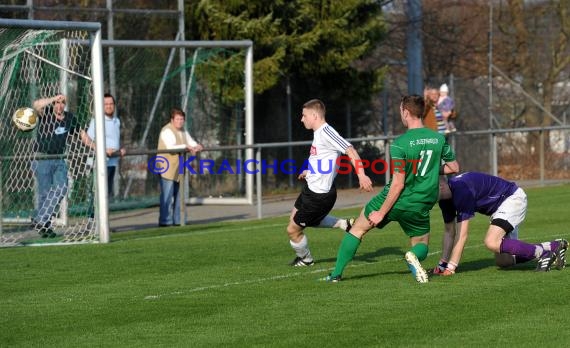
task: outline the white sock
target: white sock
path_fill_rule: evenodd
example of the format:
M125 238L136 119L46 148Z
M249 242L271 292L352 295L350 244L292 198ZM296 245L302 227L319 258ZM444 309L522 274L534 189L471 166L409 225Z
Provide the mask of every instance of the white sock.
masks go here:
M347 227L347 223L346 219L340 219L330 215L327 215L320 223L317 227L322 228L324 227L329 228L339 228L345 231Z
M549 242L544 242L540 243L540 244L545 251L549 251L553 250L551 248L551 243Z
M312 256L308 247L308 240L305 234L303 236L300 242L296 243L290 240L290 244L296 253L297 256L302 258L305 261L313 261L313 260Z
M541 257L543 253L546 249L540 244L535 246L535 258L537 258L537 259Z

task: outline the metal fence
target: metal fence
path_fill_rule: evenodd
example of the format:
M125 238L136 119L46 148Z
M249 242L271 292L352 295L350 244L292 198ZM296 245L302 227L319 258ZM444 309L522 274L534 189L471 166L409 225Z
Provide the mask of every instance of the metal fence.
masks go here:
M267 143L250 145L214 147L208 148L192 161L192 169L185 171L190 189L190 198L186 200L185 204L233 204L240 203L257 205L258 218L263 218L263 195L292 190L288 183L290 175L297 176L300 166L307 157L311 141ZM570 126L554 126L550 127L520 128L497 130L459 131L447 137L455 151L462 171L479 171L501 176L506 179L519 182L533 182L537 185L546 185L551 183L570 182L570 155L567 144ZM148 175L148 162L157 154L156 150L131 151L129 155L138 157L140 171L147 171L144 185L147 189L140 194L133 192L129 200L154 205L158 204L159 188L158 175ZM375 136L349 139L364 159L371 161L380 158L388 161L385 149L396 136ZM255 202L245 199L241 201L218 199L225 197L233 197L233 192L245 189L244 178L248 175L255 175ZM357 186L358 181L353 173L338 175L336 181L337 188L351 188ZM389 178L389 171L382 172L368 168L367 173L373 180L377 187L385 184ZM533 151L527 151L529 139L537 138L539 146ZM247 148L254 149L256 158L247 158L242 154ZM125 168L121 170L122 183L133 173L131 168L128 174ZM293 190L299 190L303 183L295 180ZM290 147L300 151L292 151L299 156L288 157ZM199 162L208 164L200 167ZM115 201L116 206L122 201ZM547 143L550 150L546 151Z

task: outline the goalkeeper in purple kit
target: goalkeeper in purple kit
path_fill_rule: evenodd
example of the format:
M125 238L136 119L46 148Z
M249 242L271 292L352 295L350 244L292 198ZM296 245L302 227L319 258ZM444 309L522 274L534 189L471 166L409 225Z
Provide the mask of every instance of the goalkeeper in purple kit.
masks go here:
M536 244L531 244L518 240L518 228L525 218L527 203L527 198L524 190L512 182L485 173L467 172L449 179L447 183L443 180L440 185L440 205L445 224L442 258L432 273L447 276L454 274L458 266L468 237L469 227L469 221L477 212L491 217L491 221L484 240L485 246L496 255L497 266L506 267L519 263L538 260L536 271L549 271L554 264L557 269L564 269L566 261L565 254L569 244L564 238ZM458 235L456 235L455 218L458 225Z

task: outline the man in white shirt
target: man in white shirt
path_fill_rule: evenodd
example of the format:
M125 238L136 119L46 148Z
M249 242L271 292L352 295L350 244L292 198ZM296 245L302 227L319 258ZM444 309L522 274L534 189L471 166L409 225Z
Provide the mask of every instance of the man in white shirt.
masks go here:
M310 168L302 172L298 178L306 180L306 184L297 199L292 210L287 230L291 246L296 254L296 258L289 264L295 267L310 266L314 264L314 260L309 249L307 238L303 231L305 227L318 227L339 228L345 230L350 229L350 222L346 219L339 219L329 214L335 204L337 195L334 182L337 172L337 159L342 154L347 154L357 172L360 188L368 193L372 191L372 183L369 177L365 175L364 168L355 164L361 159L352 145L339 135L337 131L327 123L325 118L326 110L324 103L316 98L304 103L301 121L306 128L314 131L314 138L310 151L309 161Z
M126 150L121 147L120 136L120 130L121 124L120 120L115 114L116 105L115 98L110 93L105 93L104 96L105 130L105 146L107 158L107 171L108 195L110 199L113 195L113 188L115 173L119 163L119 158L124 156L126 154ZM87 132L82 132L81 136L84 144L95 150L95 120L91 119Z
M121 145L120 137L121 123L115 112L116 108L116 104L114 96L109 93L104 93L105 135L105 150L107 158L107 182L108 198L111 199L115 190L113 189L116 170L119 164L119 159L126 154L126 150ZM82 130L80 134L82 142L93 150L95 150L96 142L101 137L96 137L95 130L95 120L93 117L86 132ZM86 230L90 231L95 227L94 220L94 192L89 199L88 211L89 217ZM88 165L93 166L93 157L88 160Z

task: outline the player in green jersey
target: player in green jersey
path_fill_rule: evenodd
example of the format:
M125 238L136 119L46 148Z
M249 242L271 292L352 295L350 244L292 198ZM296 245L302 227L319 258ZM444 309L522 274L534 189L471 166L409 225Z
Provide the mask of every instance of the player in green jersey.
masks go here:
M335 270L323 279L332 282L340 281L344 268L353 258L365 234L374 227L382 228L392 221L397 221L410 239L411 250L405 253L405 259L412 274L418 282L424 283L428 281L427 271L419 263L427 257L430 226L429 212L437 201L439 189L439 174L455 174L460 170L454 153L443 135L423 126L423 119L425 104L424 99L416 94L402 97L400 104L401 121L408 130L390 145L392 179L378 195L371 199L361 212L349 232L345 234L338 251Z

